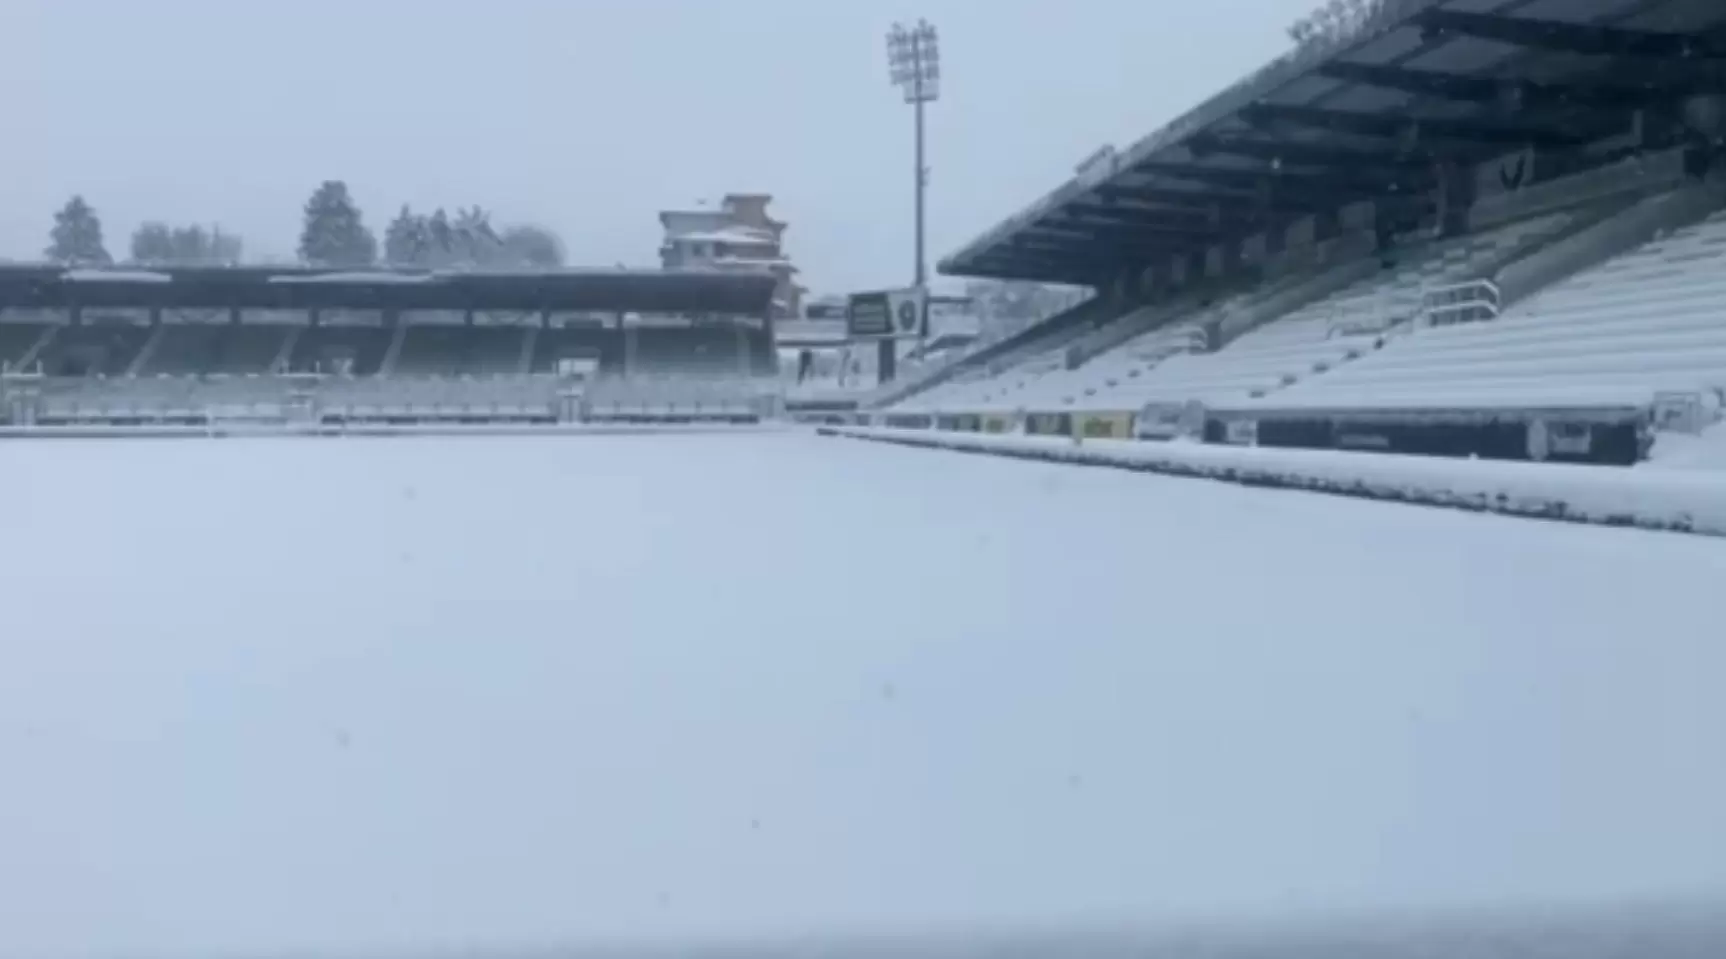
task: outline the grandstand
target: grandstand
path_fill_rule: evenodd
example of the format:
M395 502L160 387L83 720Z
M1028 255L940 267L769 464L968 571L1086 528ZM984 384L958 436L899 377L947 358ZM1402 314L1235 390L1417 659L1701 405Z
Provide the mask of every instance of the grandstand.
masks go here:
M1697 432L1720 418L1726 392L1726 332L1720 255L1726 244L1726 89L1717 66L1726 58L1726 8L1708 0L1597 0L1545 3L1392 0L1363 7L1358 21L1318 36L1127 150L1104 150L1068 182L939 264L945 274L1088 284L1096 295L1068 312L889 393L869 421L899 427L1199 440L1221 443L1629 464L1645 458L1661 431Z
M1363 4L1264 68L1125 150L1102 149L1067 182L940 263L944 274L1071 284L1096 291L1086 301L1000 341L973 344L974 332L903 354L904 379L865 391L875 364L832 317L775 328L771 276L708 270L515 274L215 268L147 272L0 266L0 419L14 427L225 420L414 423L757 418L774 411L900 427L952 429L1629 464L1645 459L1662 433L1700 433L1726 408L1726 324L1717 307L1726 200L1726 12L1716 0L1385 0Z
M249 424L255 427L363 422L401 425L517 423L550 424L591 420L755 420L776 410L770 275L701 271L568 271L514 274L386 271L354 273L298 269L200 268L148 272L0 266L0 422L12 427Z

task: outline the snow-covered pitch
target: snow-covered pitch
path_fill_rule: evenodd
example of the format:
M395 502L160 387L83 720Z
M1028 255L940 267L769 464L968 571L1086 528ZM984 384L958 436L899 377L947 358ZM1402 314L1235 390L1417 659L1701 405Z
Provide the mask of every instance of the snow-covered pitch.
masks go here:
M1724 547L1713 539L1518 520L1154 476L781 434L732 435L7 442L0 446L0 764L0 957L237 955L921 928L928 924L1280 914L1371 907L1706 897L1726 890Z

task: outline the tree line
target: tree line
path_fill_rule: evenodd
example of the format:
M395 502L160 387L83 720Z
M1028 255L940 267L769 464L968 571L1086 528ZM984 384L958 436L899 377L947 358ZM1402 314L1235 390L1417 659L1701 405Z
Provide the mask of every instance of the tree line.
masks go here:
M381 247L343 181L322 182L305 204L297 252L301 261L311 266L355 269L379 266L434 268L555 268L563 265L564 251L560 239L549 230L525 224L493 228L489 212L478 206L418 213L405 204L386 228ZM152 221L140 224L130 237L128 264L143 266L234 265L243 261L243 241L220 227ZM106 247L99 213L81 196L74 196L56 214L44 255L50 261L76 266L106 266L116 263Z

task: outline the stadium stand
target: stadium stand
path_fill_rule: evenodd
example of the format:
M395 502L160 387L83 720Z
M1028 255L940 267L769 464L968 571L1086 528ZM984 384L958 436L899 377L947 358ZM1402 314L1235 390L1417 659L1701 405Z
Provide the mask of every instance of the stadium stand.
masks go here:
M922 351L904 379L842 401L831 397L838 370L788 379L777 360L770 276L703 271L468 274L207 268L148 272L0 266L0 412L11 424L211 416L412 420L760 417L785 407L787 395L824 415L863 404L859 420L887 425L1512 458L1632 463L1646 457L1658 431L1701 433L1720 420L1726 388L1726 317L1720 303L1726 203L1726 9L1716 0L1607 0L1530 4L1509 0L1384 0L1365 4L1184 116L1124 149L1100 149L1063 185L941 262L942 273L1087 286L1094 295L1047 320L985 345Z
M0 268L0 424L11 427L173 425L265 428L298 424L535 424L626 418L632 421L755 420L777 409L767 385L776 384L768 307L774 280L771 274L603 271L514 274L345 273L243 268L134 271L71 270L45 265Z
M1448 408L1478 406L1554 408L1599 404L1647 406L1663 391L1700 391L1717 410L1726 380L1726 215L1718 212L1702 224L1683 229L1535 295L1490 322L1460 323L1421 331L1328 376L1314 378L1257 403L1266 408Z
M85 376L116 376L126 374L152 334L149 326L128 320L99 317L79 325L62 325L54 327L49 338L35 356L35 362L51 375L76 377Z
M280 356L293 329L277 325L235 323L225 313L216 317L185 318L176 322L165 317L135 364L134 373L138 375L174 374L185 375L218 371L232 374L267 373Z
M1703 75L1726 54L1726 8L1706 0L1602 0L1566 5L1390 0L1362 6L1346 28L1326 32L1125 150L1102 149L1065 184L941 263L944 274L1089 284L1096 297L1065 315L886 394L866 420L891 426L1168 439L1185 436L1210 442L1629 464L1646 456L1657 431L1700 432L1719 420L1726 405L1726 330L1720 252L1726 237L1726 90Z
M1270 283L1261 294L1241 294L1141 335L1071 370L1061 350L1043 352L999 376L972 382L970 391L949 390L935 397L937 411L968 412L1108 410L1136 410L1148 403L1181 403L1260 395L1345 363L1375 348L1379 337L1417 319L1428 292L1475 276L1485 263L1548 237L1567 222L1565 215L1552 215L1514 224L1487 233L1413 247L1383 260L1381 269L1331 295L1236 336L1225 348L1212 352L1207 346L1221 337L1231 315L1250 310L1256 295L1273 296L1285 287ZM1155 307L1144 307L1115 322L1128 326Z

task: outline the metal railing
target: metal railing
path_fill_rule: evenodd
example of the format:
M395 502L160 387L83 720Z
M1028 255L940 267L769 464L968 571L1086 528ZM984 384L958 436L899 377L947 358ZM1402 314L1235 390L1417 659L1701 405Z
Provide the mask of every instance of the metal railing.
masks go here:
M1502 305L1502 294L1497 284L1489 279L1482 278L1429 289L1422 298L1420 325L1424 327L1445 326L1460 323L1492 320L1499 316Z
M504 374L488 376L349 377L306 374L223 376L90 377L49 377L38 374L0 373L0 422L23 426L49 422L270 422L320 418L389 417L426 420L545 419L568 407L562 398L582 393L582 378L550 374Z
M1350 309L1333 313L1328 323L1328 335L1333 336L1369 335L1383 332L1402 325L1421 315L1424 309L1425 293L1383 293L1364 306L1356 306Z

